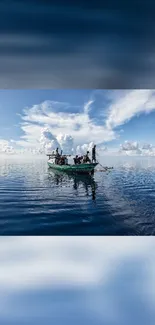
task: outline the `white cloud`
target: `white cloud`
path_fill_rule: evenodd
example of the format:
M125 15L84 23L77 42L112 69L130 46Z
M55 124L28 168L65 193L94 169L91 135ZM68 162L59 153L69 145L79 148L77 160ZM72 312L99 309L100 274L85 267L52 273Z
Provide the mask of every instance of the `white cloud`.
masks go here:
M1 139L0 140L0 154L14 154L15 152L14 148L10 145L9 141L8 141Z
M137 151L139 149L139 145L138 142L133 142L125 141L125 143L121 145L121 149L127 151L133 150Z
M85 154L88 150L91 156L92 150L92 149L95 143L93 142L89 142L91 143L86 143L82 145L78 145L75 150L76 154L81 155ZM108 148L106 146L102 145L98 146L97 150L97 154L102 154L106 152L108 152Z
M125 141L124 144L120 145L120 151L126 152L126 154L133 155L131 154L135 154L137 155L141 154L141 150L140 150L138 142L134 141L136 142L133 142Z
M93 142L89 142L91 143L80 145L82 146L78 145L76 148L76 154L81 155L85 154L88 150L91 154L92 147L93 149L94 143Z
M26 148L18 149L12 146L11 144L16 144L16 141L12 140L8 141L0 139L0 157L9 156L24 155L24 157L29 155L32 156L33 153L33 155L40 154L38 155L42 154L42 150L39 148L32 148L29 144Z
M74 145L72 136L68 134L58 134L58 136L54 136L50 128L43 128L41 131L41 135L40 142L43 149L45 149L46 152L49 152L54 150L57 148L58 148L64 152L69 154L73 153L73 147Z
M104 126L95 125L91 120L89 116L89 110L91 105L94 101L89 101L84 104L83 111L76 113L70 112L65 112L65 108L70 104L50 101L46 101L41 103L23 111L22 119L24 122L21 127L25 134L18 143L18 144L26 147L30 145L34 147L38 145L38 141L37 140L42 131L42 127L43 128L47 127L56 139L58 137L60 142L65 141L61 139L63 139L70 138L70 143L74 138L75 146L79 144L83 144L84 139L89 139L90 142L93 141L97 143L100 143L104 141L109 141L115 138L114 130L109 130ZM74 111L74 105L71 110ZM64 107L64 112L62 111Z
M123 96L115 102L111 104L108 110L108 114L107 118L106 123L108 129L112 129L124 124L125 123L135 116L141 113L148 113L155 109L155 91L153 90L133 90L128 92L125 96Z
M147 150L152 150L153 148L152 144L146 143L142 145L142 149Z
M133 90L131 91L117 91L111 92L108 98L108 106L104 107L104 96L100 96L99 103L94 91L92 93L91 98L82 107L72 106L68 103L47 100L39 104L36 104L29 108L25 108L21 116L22 121L21 125L21 129L24 133L18 141L14 141L14 144L23 148L32 149L38 151L42 148L48 150L53 149L56 145L61 147L65 151L71 152L73 147L75 152L82 152L89 147L89 143L93 142L99 146L103 143L108 142L117 138L120 136L120 132L117 131L117 127L124 124L135 116L142 113L148 113L155 110L155 90ZM100 125L96 124L93 118L90 117L93 109L95 109L95 105L98 105L103 108L104 112L99 114L100 120ZM154 155L154 151L150 148L146 147L142 149L144 154ZM141 154L140 148L133 148L133 147L125 151L129 153L130 150L132 155L132 153ZM44 135L44 129L48 129L52 137L52 138ZM121 152L126 150L122 148Z
M60 134L57 136L57 140L60 145L61 148L64 153L68 154L72 154L74 151L74 140L72 136L68 134Z
M34 139L34 129L37 135L37 128L40 129L47 126L52 129L52 134L56 137L60 134L65 137L69 129L69 135L73 138L76 145L83 145L85 139L89 139L89 142L101 143L110 141L116 138L118 134L115 130L115 128L125 123L138 114L143 113L148 113L155 109L155 94L154 90L134 90L130 91L120 92L118 97L116 91L113 97L110 98L111 104L106 109L106 113L102 114L102 124L96 125L89 115L89 113L92 104L95 105L95 96L93 96L93 100L89 100L84 104L83 109L78 112L80 113L74 113L74 107L72 107L72 112L66 112L66 107L70 107L68 103L62 103L51 101L45 101L28 109L25 109L22 118L27 124L22 126L22 128L25 133L25 138L28 142L31 140L30 133ZM38 123L37 127L34 123Z
M86 103L85 103L84 108L84 112L87 116L89 114L89 110L91 106L91 104L95 101L91 100L89 101Z
M149 156L155 156L155 147L151 144L147 143L143 144L141 144L136 141L135 142L125 141L124 143L120 145L120 148L119 153L125 153L127 155L132 155Z
M58 147L60 150L60 146L56 138L51 132L48 128L44 128L43 130L42 128L40 142L44 150L45 149L47 151L51 151L56 149Z

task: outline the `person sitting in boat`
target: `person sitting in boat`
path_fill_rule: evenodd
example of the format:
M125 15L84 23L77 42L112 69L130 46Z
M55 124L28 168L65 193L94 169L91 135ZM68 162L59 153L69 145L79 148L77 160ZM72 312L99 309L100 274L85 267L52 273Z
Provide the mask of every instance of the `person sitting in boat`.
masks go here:
M76 155L74 159L73 157L74 163L74 164L78 164L78 155Z
M68 165L68 160L66 156L65 155L64 161L65 165Z
M64 165L65 163L65 157L63 156L61 156L59 162L60 165Z
M75 158L72 159L74 159L74 163L77 164L81 164L82 159L83 161L83 156L78 157L78 156L77 154Z
M91 161L89 157L89 151L87 151L87 152L83 159L83 163L88 163L89 162L90 164Z
M81 164L81 162L83 158L83 156L79 157L78 158L78 164Z
M92 149L92 163L95 162L96 164L96 145L94 145L94 147Z
M85 156L84 154L82 163L85 163L86 161L86 154Z

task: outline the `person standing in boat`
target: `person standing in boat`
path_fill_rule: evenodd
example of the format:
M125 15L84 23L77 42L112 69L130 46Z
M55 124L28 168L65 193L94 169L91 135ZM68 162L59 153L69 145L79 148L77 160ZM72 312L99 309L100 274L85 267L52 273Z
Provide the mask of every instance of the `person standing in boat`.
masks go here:
M59 162L60 155L59 152L59 148L57 148L56 151L56 156L55 163L58 164Z
M92 163L95 162L96 164L96 145L94 145L94 147L92 149Z

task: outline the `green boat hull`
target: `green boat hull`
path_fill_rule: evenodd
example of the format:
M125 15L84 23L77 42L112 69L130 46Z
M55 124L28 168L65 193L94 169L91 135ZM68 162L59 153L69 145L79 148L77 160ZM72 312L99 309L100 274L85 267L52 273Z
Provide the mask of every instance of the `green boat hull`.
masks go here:
M88 174L93 173L95 168L98 164L98 163L83 164L75 165L59 165L48 162L48 166L54 170L55 170L72 173Z

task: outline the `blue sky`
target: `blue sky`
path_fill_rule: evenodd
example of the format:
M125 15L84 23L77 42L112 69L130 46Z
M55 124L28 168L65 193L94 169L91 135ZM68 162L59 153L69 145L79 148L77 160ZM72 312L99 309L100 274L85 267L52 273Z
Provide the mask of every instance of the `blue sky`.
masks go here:
M125 141L133 142L137 141L141 146L146 143L155 145L154 135L155 119L155 90L72 90L63 90L0 90L0 141L7 141L7 145L16 148L39 148L41 145L40 141L41 133L45 128L49 129L53 137L57 137L61 134L63 137L67 134L72 137L75 146L94 141L98 145L104 145L110 148L119 148L121 144Z

